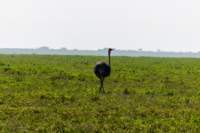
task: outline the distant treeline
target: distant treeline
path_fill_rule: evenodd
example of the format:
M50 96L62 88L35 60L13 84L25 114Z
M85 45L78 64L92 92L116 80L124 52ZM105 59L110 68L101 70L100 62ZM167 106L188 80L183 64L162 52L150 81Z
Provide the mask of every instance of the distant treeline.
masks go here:
M29 49L11 48L4 48L0 49L0 54L33 54L52 55L88 55L103 56L107 55L107 51L106 49L92 50L79 50L73 49L75 50L70 50L65 48L57 49L51 49L47 47L40 47L42 48L33 49ZM160 57L195 57L200 58L200 52L172 52L156 51L143 51L142 49L136 50L120 50L116 49L112 54L114 56L141 56Z

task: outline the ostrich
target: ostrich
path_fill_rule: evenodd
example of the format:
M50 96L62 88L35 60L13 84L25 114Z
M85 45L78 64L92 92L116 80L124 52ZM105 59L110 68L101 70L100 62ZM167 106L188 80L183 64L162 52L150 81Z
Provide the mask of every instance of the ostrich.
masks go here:
M109 61L108 63L101 61L96 63L96 65L94 69L94 72L96 76L100 79L100 83L99 94L102 90L103 94L105 91L104 92L104 87L103 85L105 77L108 77L110 75L111 71L111 62L110 58L111 52L113 49L109 48L108 51L108 61Z

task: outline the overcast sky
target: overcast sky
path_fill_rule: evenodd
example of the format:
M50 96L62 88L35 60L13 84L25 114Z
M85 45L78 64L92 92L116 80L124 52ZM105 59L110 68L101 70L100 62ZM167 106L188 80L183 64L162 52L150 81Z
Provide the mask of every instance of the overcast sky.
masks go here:
M58 48L65 47L71 49L96 49L108 47L111 47L119 49L137 49L141 48L145 50L155 50L159 49L167 51L200 51L200 0L0 0L0 48L36 48L42 46L47 46L51 48Z

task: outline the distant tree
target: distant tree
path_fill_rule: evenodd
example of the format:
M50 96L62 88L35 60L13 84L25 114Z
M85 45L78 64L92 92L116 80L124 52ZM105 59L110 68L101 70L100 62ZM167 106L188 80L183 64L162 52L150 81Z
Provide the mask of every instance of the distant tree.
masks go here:
M157 49L157 52L161 52L161 50L159 49Z
M44 46L37 49L41 50L49 50L49 47Z
M68 49L64 47L63 47L61 48L60 49L60 50L65 51Z

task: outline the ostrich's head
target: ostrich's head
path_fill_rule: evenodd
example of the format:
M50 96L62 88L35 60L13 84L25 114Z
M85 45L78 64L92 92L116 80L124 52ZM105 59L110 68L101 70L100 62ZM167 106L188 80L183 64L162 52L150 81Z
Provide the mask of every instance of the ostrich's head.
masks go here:
M108 49L108 51L110 55L111 51L115 50L111 48Z

